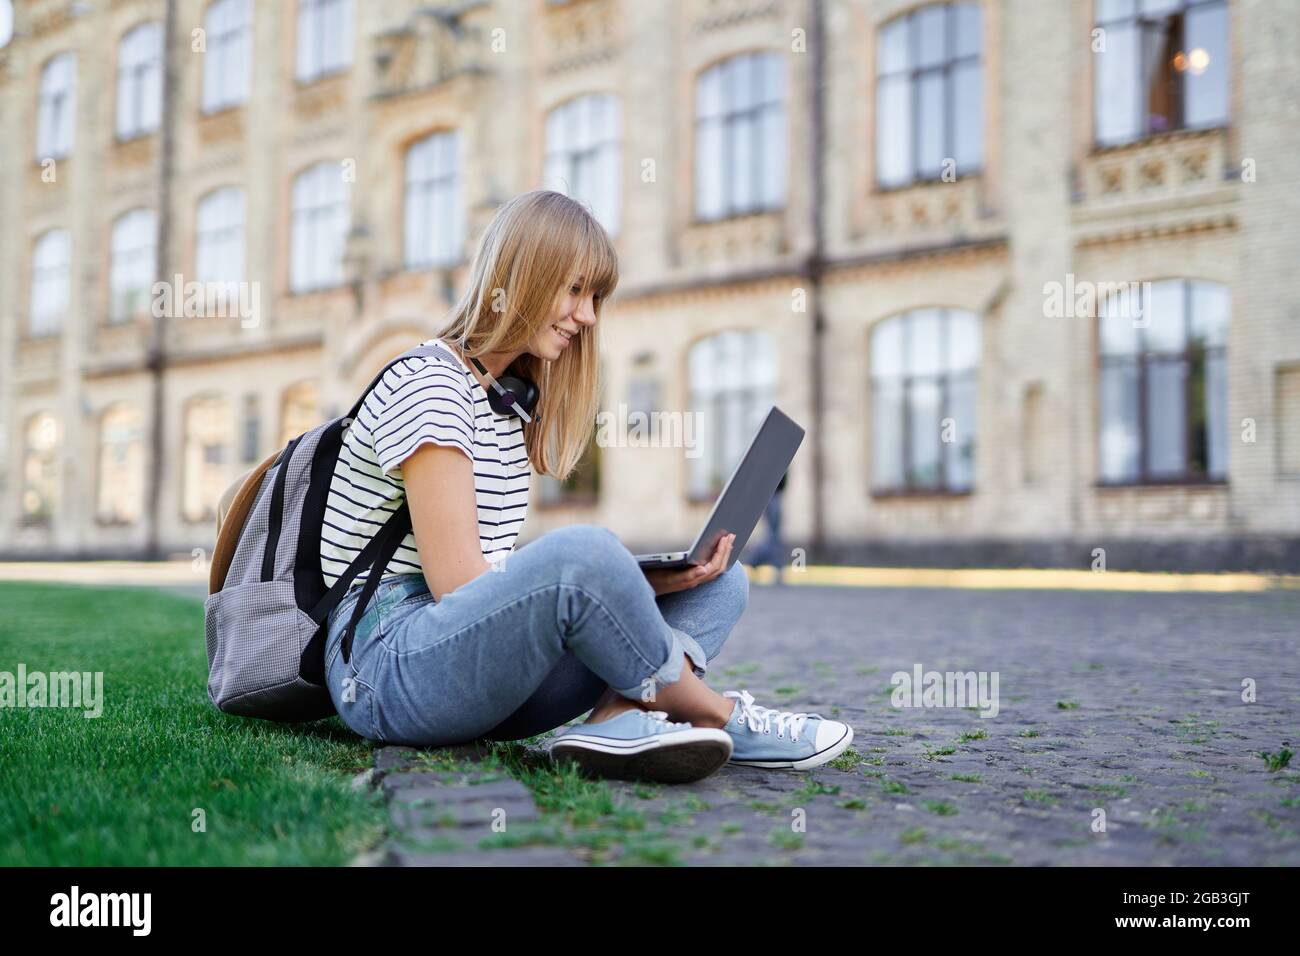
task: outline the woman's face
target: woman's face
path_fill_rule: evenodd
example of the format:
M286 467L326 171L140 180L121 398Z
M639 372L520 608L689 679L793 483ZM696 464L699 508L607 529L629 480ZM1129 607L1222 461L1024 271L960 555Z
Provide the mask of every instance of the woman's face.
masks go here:
M593 295L584 289L580 278L570 287L560 291L556 298L549 323L535 334L529 345L528 352L541 359L551 361L557 359L568 346L571 338L597 322Z

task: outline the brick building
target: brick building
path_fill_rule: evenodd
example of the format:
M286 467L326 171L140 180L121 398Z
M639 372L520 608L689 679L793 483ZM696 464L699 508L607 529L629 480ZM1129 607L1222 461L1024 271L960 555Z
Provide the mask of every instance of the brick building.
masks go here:
M786 538L812 561L1031 562L1118 567L1300 567L1300 305L1292 276L1300 249L1300 21L1287 4L1260 0L672 0L460 0L0 0L0 548L5 556L156 555L210 545L215 497L237 475L325 415L339 412L386 358L426 335L463 285L474 239L501 201L533 187L562 188L588 202L617 240L624 278L603 322L604 407L612 416L666 412L648 441L616 428L568 483L537 478L522 541L572 521L608 524L633 545L660 546L690 537L761 415L774 401L809 430L788 482ZM662 438L684 412L706 429L694 448L665 447ZM185 316L186 283L230 292Z

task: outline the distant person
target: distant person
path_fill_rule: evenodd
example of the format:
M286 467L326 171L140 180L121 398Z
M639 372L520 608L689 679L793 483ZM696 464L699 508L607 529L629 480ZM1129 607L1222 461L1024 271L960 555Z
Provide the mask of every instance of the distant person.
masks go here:
M788 471L782 476L774 493L766 506L765 515L767 534L763 541L752 551L752 565L756 568L764 566L772 566L776 572L776 583L782 583L782 575L786 562L786 549L781 539L781 529L782 502Z
M368 739L437 747L480 739L514 740L542 734L590 712L585 722L564 729L550 741L550 752L598 774L675 782L700 779L729 761L756 767L806 769L826 763L849 747L853 730L837 720L760 706L745 689L718 694L701 680L747 604L748 578L738 562L727 570L735 535L720 540L708 564L684 570L644 569L610 530L589 524L558 528L513 551L525 514L533 470L562 479L569 475L588 444L598 404L598 318L619 277L615 249L604 229L582 205L554 191L536 190L509 200L498 210L478 244L464 293L432 340L445 354L396 363L367 396L345 436L330 488L320 563L329 587L405 499L414 529L399 548L359 622L348 656L342 642L363 586L355 583L329 618L326 651L327 688L345 724Z

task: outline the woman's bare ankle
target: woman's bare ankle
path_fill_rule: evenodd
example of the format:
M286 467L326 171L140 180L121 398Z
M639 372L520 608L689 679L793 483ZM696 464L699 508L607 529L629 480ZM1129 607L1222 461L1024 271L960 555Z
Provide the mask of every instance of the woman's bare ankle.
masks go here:
M628 710L639 709L636 701L616 695L611 699L601 699L593 709L584 723L597 723L613 718Z

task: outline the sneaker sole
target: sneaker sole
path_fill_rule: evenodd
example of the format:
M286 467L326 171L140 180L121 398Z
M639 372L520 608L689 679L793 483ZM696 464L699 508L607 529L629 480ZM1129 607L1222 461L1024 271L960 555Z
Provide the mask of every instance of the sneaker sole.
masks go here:
M659 736L625 741L580 734L567 734L552 745L549 752L554 760L573 762L584 772L598 777L666 783L689 783L707 777L725 765L731 756L733 746L730 736L725 731L702 729L677 732L666 738Z
M846 725L846 734L838 741L823 751L797 761L730 760L730 764L767 769L786 769L801 770L810 769L824 764L834 759L843 753L852 743L854 736L852 728Z

